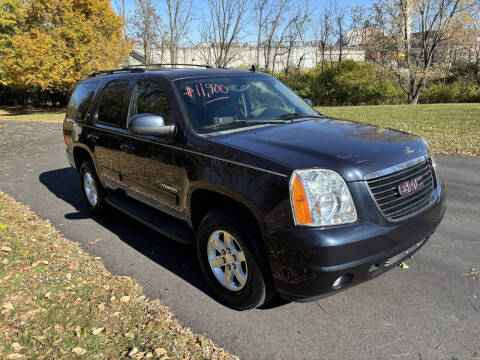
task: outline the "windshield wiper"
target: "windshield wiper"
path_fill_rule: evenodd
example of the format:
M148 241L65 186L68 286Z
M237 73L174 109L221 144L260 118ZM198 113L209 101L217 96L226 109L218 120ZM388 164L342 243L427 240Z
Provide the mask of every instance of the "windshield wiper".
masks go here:
M274 124L285 123L285 121L283 120L268 120L264 121L256 120L238 120L234 121L223 123L212 125L205 128L210 129L216 129L224 127L232 126L238 124L256 124L260 125L265 124Z
M320 115L304 113L300 113L294 112L293 113L289 113L281 115L275 118L275 119L284 120L291 120L293 123L294 119L309 118L322 118L322 116Z

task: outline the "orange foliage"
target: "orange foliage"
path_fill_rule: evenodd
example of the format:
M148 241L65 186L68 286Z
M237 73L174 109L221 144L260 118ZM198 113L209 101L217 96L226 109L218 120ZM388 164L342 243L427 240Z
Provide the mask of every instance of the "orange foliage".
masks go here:
M78 81L94 70L116 67L129 52L132 45L122 39L122 20L112 9L109 0L26 0L24 4L25 8L25 14L20 31L12 38L12 51L4 58L2 66L2 78L7 84L22 88L32 88L54 92L68 93Z

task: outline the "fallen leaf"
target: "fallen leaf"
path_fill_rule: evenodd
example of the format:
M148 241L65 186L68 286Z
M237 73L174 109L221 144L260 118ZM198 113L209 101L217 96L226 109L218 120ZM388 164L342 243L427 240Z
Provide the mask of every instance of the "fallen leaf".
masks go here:
M92 331L93 336L94 335L98 335L101 334L104 330L105 328L103 327L99 327L101 328L97 328Z
M11 348L16 352L17 352L23 348L18 342L15 342L11 344Z
M72 277L72 276L69 272L66 276L68 280L69 278L69 281Z
M27 358L24 355L16 353L12 353L7 356L7 359L12 360L16 360L23 359Z
M5 309L12 310L14 310L14 308L11 302L6 302L8 303L3 304L3 306L1 306Z
M134 338L134 334L130 332L128 332L124 334L124 336L130 339L133 339Z
M86 350L80 347L76 347L72 349L72 352L79 356L84 355L86 352Z
M128 296L122 296L120 299L121 302L125 303L130 301L130 297Z
M0 224L0 230L5 230L7 228L7 224L1 223Z
M136 354L138 353L138 349L137 347L133 347L133 348L128 355L128 356L132 357Z
M2 246L0 249L0 251L7 252L12 252L12 251L11 247L7 246Z
M29 254L29 250L26 250L23 255L23 258L27 258Z
M157 348L153 351L155 351L155 355L158 357L159 357L167 353L167 351L163 348Z

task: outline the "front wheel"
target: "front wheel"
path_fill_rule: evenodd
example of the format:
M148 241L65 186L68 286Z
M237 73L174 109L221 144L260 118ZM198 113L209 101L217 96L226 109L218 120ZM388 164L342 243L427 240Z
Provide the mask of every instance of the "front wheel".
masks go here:
M219 210L213 211L205 216L199 227L197 239L197 253L202 271L209 285L222 302L228 306L240 310L254 309L258 307L271 298L272 294L270 287L268 274L258 257L258 253L253 246L255 239L248 222L243 220L238 214L233 215L231 210Z

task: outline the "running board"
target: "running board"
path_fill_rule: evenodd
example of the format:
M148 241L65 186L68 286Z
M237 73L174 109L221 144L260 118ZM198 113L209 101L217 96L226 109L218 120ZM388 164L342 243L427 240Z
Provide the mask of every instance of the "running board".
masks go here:
M111 193L106 196L105 201L114 208L128 215L159 233L173 240L184 244L191 245L194 243L194 236L193 232L186 222L177 219L138 201L130 198L122 194L115 193Z

